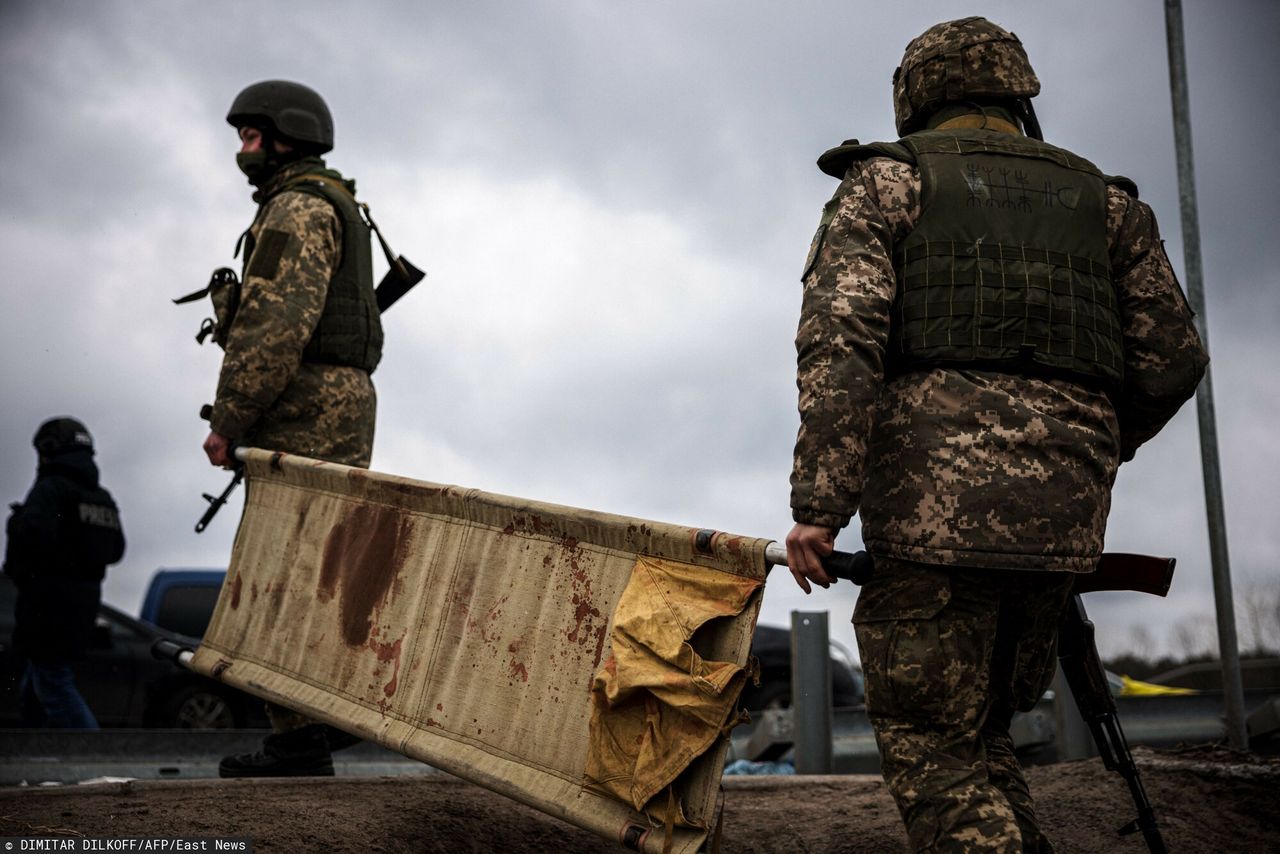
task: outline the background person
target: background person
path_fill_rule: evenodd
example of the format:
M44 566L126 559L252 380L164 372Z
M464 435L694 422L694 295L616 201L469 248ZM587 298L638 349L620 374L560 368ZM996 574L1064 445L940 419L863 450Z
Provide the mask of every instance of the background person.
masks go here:
M72 664L90 645L101 597L101 585L107 567L123 558L125 546L118 509L110 494L100 485L91 436L82 422L65 416L42 423L32 441L38 455L37 477L23 503L11 505L13 511L7 523L4 571L17 586L13 646L27 661L19 692L25 726L36 727L98 729L97 720L76 687Z

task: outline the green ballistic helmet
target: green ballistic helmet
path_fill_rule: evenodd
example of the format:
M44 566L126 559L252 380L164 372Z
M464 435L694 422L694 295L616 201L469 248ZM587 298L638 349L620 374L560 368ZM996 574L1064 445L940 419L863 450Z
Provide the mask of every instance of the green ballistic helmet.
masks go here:
M934 25L909 43L893 78L895 116L898 133L904 136L923 127L928 117L944 104L975 99L1015 99L1035 97L1040 91L1040 83L1017 36L981 17L975 16Z
M227 115L227 122L236 128L265 125L284 140L304 144L322 154L332 149L334 137L332 116L325 102L317 92L299 83L281 80L267 80L250 85L237 95Z

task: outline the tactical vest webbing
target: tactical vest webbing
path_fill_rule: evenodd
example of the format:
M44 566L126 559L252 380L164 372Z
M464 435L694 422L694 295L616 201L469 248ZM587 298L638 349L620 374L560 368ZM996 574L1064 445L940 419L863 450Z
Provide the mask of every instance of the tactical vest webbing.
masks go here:
M323 310L312 336L303 350L302 359L306 362L356 367L372 373L381 359L383 335L374 289L369 227L361 216L358 206L351 194L319 175L302 175L282 186L274 195L286 191L297 191L321 197L331 204L343 221L343 241L339 263L331 277ZM220 315L215 338L225 346L225 337L233 322L239 299L239 283L235 283L233 292L223 297L227 307L225 318ZM255 247L251 231L242 235L244 257L242 279L247 277Z
M355 199L346 191L323 179L305 176L286 185L285 189L318 195L330 202L343 220L343 243L339 265L331 278L323 311L315 330L303 352L303 361L356 367L372 373L380 361L384 337L375 295L372 265L370 229L362 217Z
M927 367L971 367L1019 374L1055 376L1108 389L1118 388L1123 376L1123 347L1117 302L1110 269L1106 227L1106 183L1093 165L1063 150L1032 139L963 130L919 132L900 141L917 166L922 181L921 214L914 230L897 248L894 264L898 280L887 358L890 375Z

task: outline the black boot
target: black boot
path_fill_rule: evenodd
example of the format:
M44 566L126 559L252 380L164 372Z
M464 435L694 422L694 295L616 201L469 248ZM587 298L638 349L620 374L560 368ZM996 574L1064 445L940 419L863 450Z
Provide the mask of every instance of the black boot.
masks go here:
M335 751L345 749L360 743L363 740L358 737L332 726L325 725L326 738L330 751Z
M285 733L272 733L264 738L262 748L256 752L227 756L219 764L219 777L266 777L333 776L334 771L324 725L313 724Z

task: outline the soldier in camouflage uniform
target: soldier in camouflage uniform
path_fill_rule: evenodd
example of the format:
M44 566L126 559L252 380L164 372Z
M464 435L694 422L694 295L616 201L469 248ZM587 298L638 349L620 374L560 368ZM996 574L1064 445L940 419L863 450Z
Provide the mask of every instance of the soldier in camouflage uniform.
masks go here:
M327 106L314 90L289 81L263 81L239 93L226 119L238 130L242 145L237 164L256 188L257 216L240 240L245 260L241 282L227 276L209 288L218 320L209 332L225 351L204 448L212 465L229 466L231 443L282 451L359 467L370 465L376 414L376 396L370 375L380 360L383 336L374 290L369 228L355 199L355 184L327 166L320 156L333 148L333 123ZM267 704L273 732L258 753L227 757L220 765L221 776L332 775L329 741L339 735L286 708Z
M1056 633L1076 573L1091 572L1099 558L1116 470L1192 396L1208 361L1151 214L1128 179L1104 176L1088 161L1041 141L1030 101L1040 87L1017 37L979 17L938 24L910 43L894 80L898 143L859 145L855 139L823 155L818 166L842 182L826 207L803 273L802 313L797 338L800 424L791 483L794 526L787 539L788 561L801 588L832 583L819 562L855 512L861 512L864 543L875 558L874 577L861 589L854 620L883 771L916 851L1049 851L1007 732L1013 713L1035 704L1054 675Z

